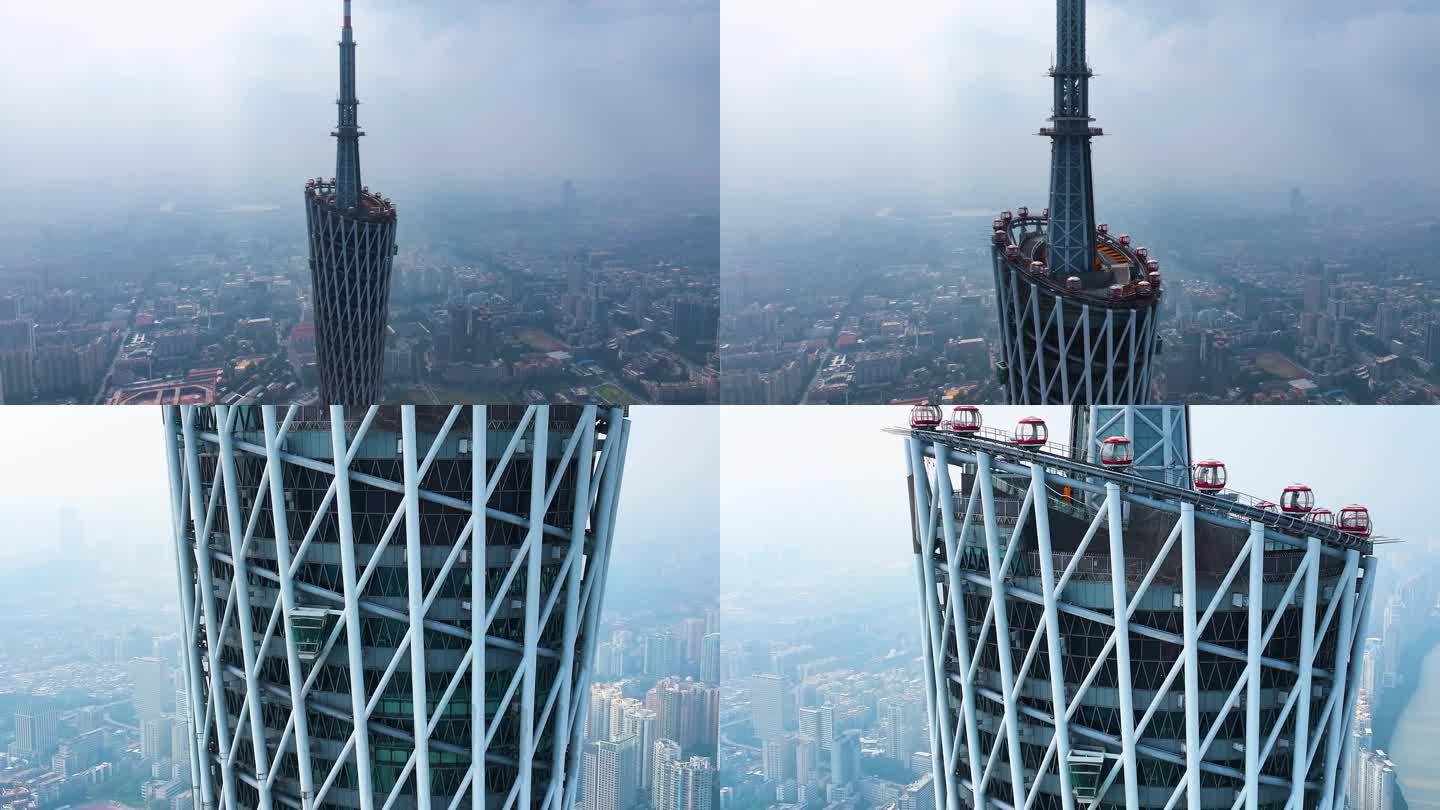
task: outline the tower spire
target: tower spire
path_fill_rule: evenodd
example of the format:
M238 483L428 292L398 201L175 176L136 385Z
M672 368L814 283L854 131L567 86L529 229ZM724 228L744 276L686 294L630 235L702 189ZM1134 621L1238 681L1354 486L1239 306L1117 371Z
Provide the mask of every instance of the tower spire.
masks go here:
M360 200L361 178L359 151L359 137L365 134L359 129L357 112L358 102L355 91L355 45L351 23L351 0L344 0L344 13L340 51L340 89L338 101L338 124L332 135L337 138L337 146L335 191L337 208L344 210L357 206Z
M1088 81L1092 74L1086 60L1085 35L1086 0L1057 0L1057 34L1056 61L1051 70L1054 86L1052 126L1041 129L1040 134L1052 137L1052 166L1050 196L1050 216L1047 233L1049 269L1055 276L1063 278L1094 270L1095 222L1091 165L1090 137L1102 134L1101 129L1091 127L1088 103Z

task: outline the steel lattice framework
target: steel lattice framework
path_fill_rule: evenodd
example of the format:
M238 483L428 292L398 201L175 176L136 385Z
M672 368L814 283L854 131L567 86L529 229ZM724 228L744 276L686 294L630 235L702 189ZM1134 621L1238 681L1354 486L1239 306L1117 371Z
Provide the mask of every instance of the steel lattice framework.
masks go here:
M998 246L994 254L997 308L1001 327L1002 375L1011 404L1145 404L1151 401L1152 363L1158 340L1158 295L1120 300L1073 294L1046 277L1026 272Z
M351 413L342 408L170 406L163 411L184 643L183 672L190 697L192 786L205 808L529 808L572 810L577 791L581 736L630 423L619 409L529 407L377 408Z
M1095 253L1095 216L1090 141L1092 136L1102 134L1101 130L1090 126L1088 82L1093 74L1086 60L1085 35L1086 0L1058 0L1056 62L1050 71L1054 84L1052 126L1040 129L1040 134L1052 138L1051 180L1050 184L1049 263L1054 272L1067 276L1092 272Z
M1147 248L1130 248L1128 234L1113 239L1096 220L1090 139L1103 134L1090 116L1089 81L1093 74L1086 58L1086 0L1056 0L1056 62L1050 69L1054 93L1051 123L1038 132L1052 140L1049 207L1037 215L1022 207L1014 218L1008 210L994 224L992 246L1003 355L1002 373L1011 404L1143 404L1149 401L1151 360L1156 348L1156 319L1160 294L1158 262L1149 258Z
M364 135L358 124L358 100L356 96L355 55L350 0L345 0L340 56L340 86L337 127L332 134L337 140L336 175L330 182L316 177L306 183L305 197L321 400L326 404L371 405L380 400L391 271L396 248L397 213L392 202L362 186L358 139Z
M1046 807L1207 808L1343 808L1347 746L1358 688L1348 662L1360 657L1376 567L1370 543L1328 527L1063 456L1021 450L999 441L944 432L895 430L905 436L916 573L921 608L937 810ZM1083 775L1078 764L1087 761L1098 770Z

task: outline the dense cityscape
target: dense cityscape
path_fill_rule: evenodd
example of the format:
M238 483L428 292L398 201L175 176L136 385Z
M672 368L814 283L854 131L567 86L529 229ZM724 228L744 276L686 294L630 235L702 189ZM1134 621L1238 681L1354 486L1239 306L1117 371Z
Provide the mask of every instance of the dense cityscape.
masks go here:
M532 202L505 205L484 200L426 201L400 229L384 352L384 400L424 403L485 400L490 402L701 403L719 398L714 339L718 310L717 213L619 196L586 196L567 181L548 192L526 188ZM90 224L82 240L46 227L41 237L14 226L8 256L0 265L0 395L6 404L45 402L128 404L225 401L284 402L317 400L318 383L312 294L299 206L156 200L150 211L124 211Z
M0 636L0 810L47 810L64 807L188 810L195 806L188 755L190 730L173 601L154 597L174 590L164 571L152 581L136 577L99 595L76 588L77 563L14 566L15 576L0 576L6 595L0 605L10 618ZM653 603L607 611L597 652L589 709L586 714L580 805L586 810L712 810L717 806L716 751L720 649L716 610L701 593L686 598L652 591ZM73 559L97 538L72 515L62 516L64 547ZM51 596L38 600L32 586L44 587Z
M725 595L727 630L721 715L722 794L732 810L885 810L930 810L933 806L930 742L926 736L925 683L916 614L897 592L871 585L876 601L839 607L818 582L807 587L794 580L788 586L824 607L811 611L797 602L771 603L739 586ZM1361 673L1360 697L1348 787L1351 810L1394 810L1404 807L1403 773L1388 752L1397 724L1420 683L1421 662L1440 643L1440 594L1426 550L1407 548L1382 576ZM892 572L902 589L908 572L898 568ZM1411 568L1399 576L1397 569L1407 561L1427 569ZM1424 760L1429 752L1410 751L1407 756ZM760 599L760 610L746 602Z
M1440 402L1440 326L1435 315L1440 288L1430 237L1440 225L1422 209L1307 199L1301 188L1251 201L1245 211L1192 199L1145 207L1119 202L1101 208L1132 230L1135 245L1151 245L1166 274L1152 400L1201 403L1416 404ZM932 397L941 402L1005 402L1005 389L995 367L1002 356L987 231L999 209L943 211L911 207L789 225L783 230L753 227L725 235L724 312L720 328L723 402L745 404L872 404Z

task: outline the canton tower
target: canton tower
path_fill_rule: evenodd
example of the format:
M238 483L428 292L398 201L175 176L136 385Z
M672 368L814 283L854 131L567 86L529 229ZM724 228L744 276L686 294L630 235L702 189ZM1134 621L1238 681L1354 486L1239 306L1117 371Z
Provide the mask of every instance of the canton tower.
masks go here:
M182 669L193 733L190 738L191 788L205 810L352 808L356 810L572 810L581 785L582 739L630 424L622 409L571 406L375 406L359 409L331 406L168 406L162 412L179 595Z
M362 186L359 153L360 130L357 115L355 55L350 0L345 0L340 53L340 85L337 127L332 134L337 140L336 171L332 179L314 178L306 182L305 195L321 404L366 405L379 402L391 272L395 252L396 210L390 200Z
M1370 517L1366 507L1315 508L1315 493L1303 484L1288 485L1272 504L1228 488L1223 461L1190 462L1192 439L1184 406L1142 406L1076 406L1069 447L1050 441L1043 421L1030 416L1011 433L981 427L977 411L961 409L950 423L936 420L934 406L918 406L904 437L915 574L921 615L936 810L1092 810L1099 807L1133 810L1342 809L1348 774L1364 644L1377 571Z
M1012 404L1142 404L1149 401L1153 358L1157 344L1157 313L1161 292L1159 266L1146 247L1133 246L1129 234L1112 235L1107 224L1096 224L1090 141L1103 133L1090 116L1088 86L1092 75L1085 49L1085 0L1057 0L1057 61L1050 71L1054 86L1052 124L1039 130L1052 141L1049 206L1038 214L1025 207L1003 212L992 222L992 248L1003 357L999 370Z

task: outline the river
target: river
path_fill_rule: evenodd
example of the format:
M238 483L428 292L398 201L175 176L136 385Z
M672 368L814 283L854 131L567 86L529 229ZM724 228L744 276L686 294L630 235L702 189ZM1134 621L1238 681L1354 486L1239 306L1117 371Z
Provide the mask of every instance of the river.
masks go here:
M1436 749L1440 744L1440 645L1429 652L1421 667L1419 685L1401 714L1397 724L1389 753L1396 766L1398 779L1410 810L1440 810L1440 757L1436 757Z

